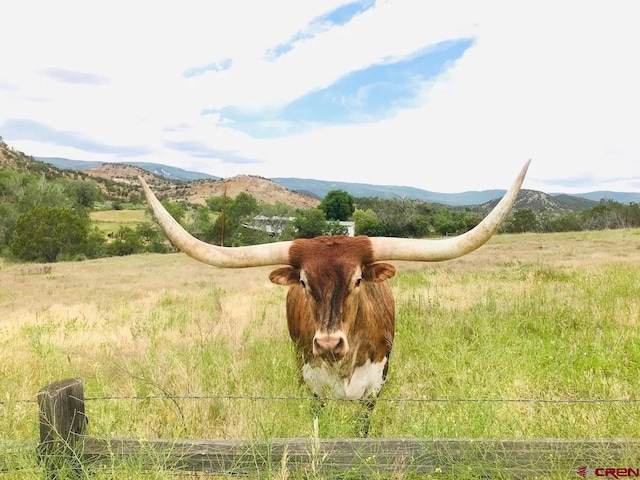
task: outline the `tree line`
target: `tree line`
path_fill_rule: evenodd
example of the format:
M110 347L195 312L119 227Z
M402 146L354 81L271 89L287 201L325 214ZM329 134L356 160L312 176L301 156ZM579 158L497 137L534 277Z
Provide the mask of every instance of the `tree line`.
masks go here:
M25 173L6 168L0 170L0 255L17 260L50 262L150 252L162 253L174 250L152 217L146 205L139 199L132 200L133 204L124 204L118 199L108 198L94 181L62 178L48 179L42 174ZM451 207L407 199L355 198L345 191L333 190L328 193L317 208L295 209L283 203L272 205L260 202L247 192L232 198L211 196L203 206L161 200L166 209L193 235L202 240L216 245L239 246L327 235L347 234L347 229L339 222L347 220L355 222L355 235L407 237L416 238L458 235L476 226L487 213L480 207ZM511 212L501 231L513 233L568 231L640 227L640 205L636 203L624 204L610 200L603 200L594 207L578 212L558 213L545 210L521 209ZM133 226L124 225L107 235L91 223L90 212L97 210L97 203L102 209L147 208L150 220Z
M109 200L94 181L84 179L48 178L42 173L20 172L10 168L0 169L0 253L5 257L26 261L42 261L49 262L119 255L149 251L168 251L163 234L153 223L140 224L134 228L124 226L110 237L91 223L90 212L94 210L96 203Z
M640 228L640 204L636 202L626 204L608 199L603 199L593 207L578 212L558 213L543 209L537 212L527 208L513 211L502 230L509 233L539 232L539 233L628 228Z

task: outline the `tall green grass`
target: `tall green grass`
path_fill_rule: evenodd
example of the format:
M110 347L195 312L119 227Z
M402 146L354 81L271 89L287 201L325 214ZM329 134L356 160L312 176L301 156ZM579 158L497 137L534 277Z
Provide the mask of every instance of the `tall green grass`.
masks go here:
M619 265L584 271L533 264L515 264L497 272L482 275L482 282L475 283L476 272L460 274L459 283L474 282L475 297L462 307L442 302L436 286L429 290L429 279L420 274L401 278L407 292L413 283L426 293L400 296L397 345L394 351L394 374L385 391L386 395L456 400L478 399L482 402L444 402L388 407L391 417L412 417L407 434L415 436L532 438L635 437L640 426L632 417L640 408L640 404L591 402L597 400L636 400L640 367L640 334L638 330L638 307L640 299L640 281L636 267ZM393 435L393 430L384 425L385 435ZM406 381L416 376L416 382Z

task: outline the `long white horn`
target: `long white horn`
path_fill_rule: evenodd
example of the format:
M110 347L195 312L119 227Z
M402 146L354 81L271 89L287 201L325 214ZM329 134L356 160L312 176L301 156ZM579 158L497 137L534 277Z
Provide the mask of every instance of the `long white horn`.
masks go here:
M289 264L289 247L292 242L288 241L241 247L222 247L209 244L194 237L185 230L166 210L151 190L143 178L139 176L139 180L143 188L146 197L153 210L154 215L170 240L176 247L186 254L199 261L214 266L228 268L237 268L285 264Z
M498 229L509 213L515 201L524 179L531 160L524 165L515 181L509 190L488 216L483 219L478 225L468 232L455 237L443 239L414 239L379 237L371 238L375 260L398 260L435 262L453 259L472 252L487 242Z

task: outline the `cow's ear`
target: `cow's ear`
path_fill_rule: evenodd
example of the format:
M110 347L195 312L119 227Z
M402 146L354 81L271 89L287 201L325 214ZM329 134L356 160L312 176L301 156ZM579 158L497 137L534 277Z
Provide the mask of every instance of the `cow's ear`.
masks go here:
M290 266L286 266L274 270L269 274L270 281L276 284L286 286L295 285L300 282L299 270L294 268Z
M363 278L365 281L376 282L381 282L389 279L395 276L396 272L396 268L392 265L387 263L382 262L378 262L367 265L363 271Z

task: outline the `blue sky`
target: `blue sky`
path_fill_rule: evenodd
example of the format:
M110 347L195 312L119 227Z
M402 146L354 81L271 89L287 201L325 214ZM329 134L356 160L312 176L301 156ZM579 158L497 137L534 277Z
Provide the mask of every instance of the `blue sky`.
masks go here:
M453 61L459 59L472 44L472 39L460 39L433 45L402 58L385 59L378 63L348 73L331 84L305 94L282 106L257 110L248 110L232 105L219 109L205 109L202 114L216 114L232 123L233 127L256 138L274 138L309 131L324 125L344 125L374 122L394 116L398 111L419 105L423 85L441 72Z
M268 49L265 53L265 59L272 61L293 50L297 44L305 40L311 39L320 33L329 30L333 27L346 25L358 15L375 6L375 1L368 0L364 1L355 1L344 3L325 12L314 18L305 25L286 41Z
M417 0L308 0L205 2L193 0L173 4L145 1L86 2L69 0L64 9L43 0L26 0L4 7L0 44L7 45L0 74L0 135L11 145L32 155L106 161L145 161L169 164L225 177L243 174L410 186L444 192L507 187L525 160L533 159L525 187L567 193L597 190L637 191L640 187L640 120L640 72L634 60L640 35L633 21L636 6L630 1L590 4L575 1L526 3L454 1L439 4ZM26 25L30 25L30 42L20 42Z

